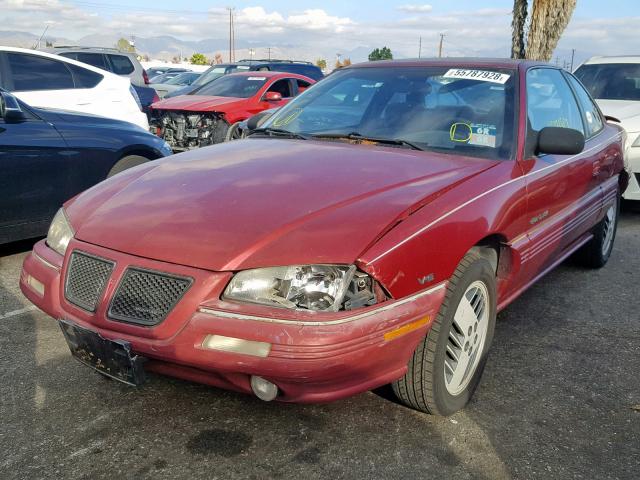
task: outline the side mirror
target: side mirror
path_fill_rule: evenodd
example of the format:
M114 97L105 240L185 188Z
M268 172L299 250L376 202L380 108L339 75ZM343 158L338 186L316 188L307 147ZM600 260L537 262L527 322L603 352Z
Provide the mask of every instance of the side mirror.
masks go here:
M561 127L545 127L538 133L537 148L537 153L564 155L573 155L581 153L584 149L585 141L584 135L580 132L574 129Z
M7 92L2 91L0 94L0 117L9 122L15 122L25 120L26 116L23 111L18 101L14 96Z
M282 100L283 98L280 92L266 92L265 97L264 95L264 100L268 102L277 102Z
M249 131L250 132L258 128L279 109L275 108L273 109L265 110L259 113L254 115L247 120L246 124Z

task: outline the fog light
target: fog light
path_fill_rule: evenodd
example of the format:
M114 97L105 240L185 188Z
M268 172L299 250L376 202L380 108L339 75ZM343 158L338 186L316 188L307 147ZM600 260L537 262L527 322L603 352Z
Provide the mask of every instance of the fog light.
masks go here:
M257 376L251 376L251 386L252 390L256 396L260 399L264 401L272 401L277 397L278 393L278 387L274 384L268 381L261 377Z
M27 275L26 283L37 293L41 296L44 296L45 291L45 287L43 283L39 281L30 275Z

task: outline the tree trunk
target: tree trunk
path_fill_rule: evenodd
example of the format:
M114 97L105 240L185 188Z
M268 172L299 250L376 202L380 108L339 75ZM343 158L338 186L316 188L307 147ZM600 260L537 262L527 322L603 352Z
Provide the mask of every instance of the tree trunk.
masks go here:
M549 61L563 32L568 24L576 5L576 0L534 0L529 27L526 50L526 58L536 60Z
M514 0L512 27L512 41L511 58L516 59L520 59L525 58L525 42L524 31L527 14L528 5L527 4L527 0Z

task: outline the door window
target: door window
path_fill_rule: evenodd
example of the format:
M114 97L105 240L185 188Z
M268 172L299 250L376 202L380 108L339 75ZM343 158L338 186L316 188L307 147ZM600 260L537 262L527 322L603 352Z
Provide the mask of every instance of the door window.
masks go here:
M89 53L80 52L76 53L65 53L61 55L76 60L80 62L88 64L104 70L109 70L103 55L98 53Z
M559 70L547 68L534 68L527 72L527 111L530 130L537 132L545 127L554 126L574 129L584 134L583 126L579 109L572 91Z
M566 75L575 91L583 112L584 118L584 122L587 128L587 136L590 137L599 132L603 127L603 121L600 115L600 113L590 96L585 89L575 77L571 75Z
M123 55L119 55L109 54L108 56L110 61L112 65L112 72L118 75L128 75L134 71L134 66L128 57Z
M70 89L74 89L74 82L71 72L63 62L35 55L15 53L7 53L9 67L13 80L13 91L24 91Z
M271 85L267 91L270 92L275 92L280 93L283 99L292 97L291 89L291 85L289 79L283 79L277 81Z

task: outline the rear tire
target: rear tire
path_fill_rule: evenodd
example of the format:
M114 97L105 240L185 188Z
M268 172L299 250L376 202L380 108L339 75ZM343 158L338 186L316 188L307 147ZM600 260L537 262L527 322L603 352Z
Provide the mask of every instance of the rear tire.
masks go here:
M603 219L592 229L593 238L579 250L577 257L580 263L587 267L597 269L602 267L607 263L612 251L617 230L620 208L620 196L618 196L615 203L608 208Z
M463 258L450 280L442 306L428 334L418 346L409 363L407 374L392 384L393 391L404 404L417 410L437 415L449 415L461 409L468 403L480 380L493 338L496 314L496 296L495 271L490 262L477 252L471 251Z
M128 169L142 164L151 160L143 156L137 155L130 155L122 158L112 167L107 176L109 178L119 173Z

